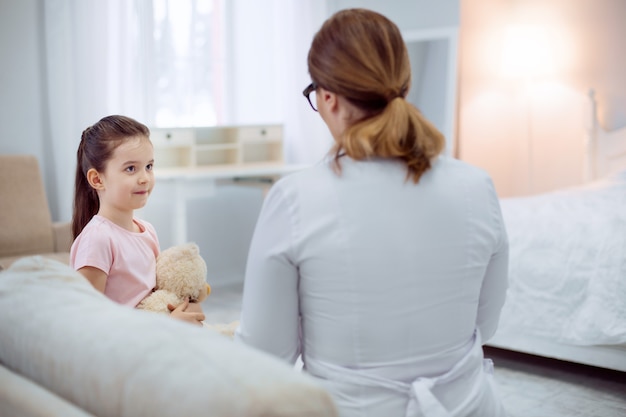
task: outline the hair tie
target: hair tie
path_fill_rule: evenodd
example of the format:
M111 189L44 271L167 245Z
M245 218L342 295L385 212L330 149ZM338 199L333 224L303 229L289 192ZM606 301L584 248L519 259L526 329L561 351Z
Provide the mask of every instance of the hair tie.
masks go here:
M399 99L404 99L404 96L401 94L394 94L396 95L392 95L390 99L389 98L388 103L396 99L401 98Z
M404 89L403 88L400 92L396 92L392 93L388 99L388 102L395 100L397 98L399 98L404 99L405 97L406 90Z

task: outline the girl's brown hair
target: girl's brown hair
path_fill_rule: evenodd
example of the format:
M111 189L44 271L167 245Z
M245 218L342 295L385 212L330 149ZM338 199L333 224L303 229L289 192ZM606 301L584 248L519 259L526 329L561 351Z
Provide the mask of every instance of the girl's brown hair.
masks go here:
M96 192L87 181L87 172L92 168L99 172L103 172L115 149L126 140L135 137L141 136L149 138L150 131L145 125L129 117L117 115L112 115L103 118L83 131L77 153L77 159L73 208L72 227L72 234L75 239L91 219L98 212L100 203Z
M366 116L349 127L337 141L331 151L334 155L335 167L340 171L339 158L344 154L358 161L372 157L397 158L405 162L408 170L407 177L417 183L423 173L431 167L431 161L444 150L445 139L435 126L425 118L417 108L404 99L410 87L411 77L410 63L406 46L398 27L383 15L366 9L347 9L338 12L328 19L314 37L308 56L308 68L312 81L321 87L344 97L350 102L366 112Z

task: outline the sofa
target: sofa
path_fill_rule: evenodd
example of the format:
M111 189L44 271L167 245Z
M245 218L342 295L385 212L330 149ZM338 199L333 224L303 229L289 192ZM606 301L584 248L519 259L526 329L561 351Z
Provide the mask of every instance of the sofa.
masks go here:
M205 328L174 320L162 314L142 311L114 303L92 287L82 276L62 262L41 256L27 256L18 260L0 273L0 403L0 416L34 417L39 416L157 417L174 416L264 416L335 417L337 413L331 397L312 377L273 357Z
M33 155L0 155L0 270L7 267L16 260L22 257L37 254L52 258L65 263L69 262L69 252L72 240L70 222L53 222L51 216L42 176L38 161Z

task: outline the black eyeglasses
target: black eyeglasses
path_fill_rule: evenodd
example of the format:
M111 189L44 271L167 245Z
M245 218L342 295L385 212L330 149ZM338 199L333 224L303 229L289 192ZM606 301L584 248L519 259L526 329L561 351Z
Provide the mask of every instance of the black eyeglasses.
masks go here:
M307 86L303 91L303 94L306 98L310 105L313 110L317 112L318 111L316 107L311 99L310 95L316 91L318 87L316 83L314 82L313 82Z

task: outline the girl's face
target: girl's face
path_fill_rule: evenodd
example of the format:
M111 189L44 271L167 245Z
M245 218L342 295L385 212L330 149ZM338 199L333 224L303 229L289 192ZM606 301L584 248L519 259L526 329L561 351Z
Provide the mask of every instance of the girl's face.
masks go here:
M104 172L100 174L101 187L98 191L100 202L100 208L110 212L132 212L145 206L155 183L153 170L154 158L153 146L147 137L137 136L126 140L114 150L112 158L108 161Z

